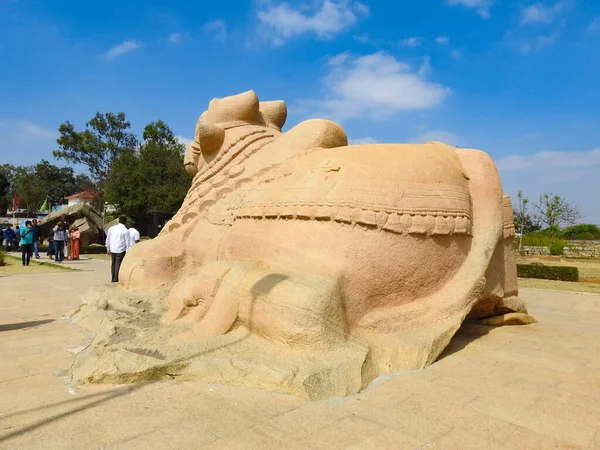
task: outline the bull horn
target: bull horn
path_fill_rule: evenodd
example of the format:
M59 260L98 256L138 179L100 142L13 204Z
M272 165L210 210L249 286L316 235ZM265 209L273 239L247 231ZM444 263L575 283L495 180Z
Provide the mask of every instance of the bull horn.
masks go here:
M259 105L259 101L255 92L251 90L237 95L221 98L214 98L209 104L206 116L206 122L213 124L224 123L235 121L241 121L250 123L254 123L260 120Z
M286 122L287 114L287 110L285 102L282 100L275 101L270 101L260 102L259 106L260 112L265 120L266 124L281 131L281 129Z

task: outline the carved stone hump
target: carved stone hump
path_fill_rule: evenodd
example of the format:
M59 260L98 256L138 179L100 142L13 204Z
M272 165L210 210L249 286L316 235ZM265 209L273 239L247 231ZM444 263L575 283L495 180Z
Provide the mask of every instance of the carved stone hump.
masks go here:
M433 146L395 145L378 145L369 147L359 146L325 150L299 159L291 173L285 173L285 167L276 172L285 175L278 179L270 177L249 192L241 203L233 208L236 219L253 218L265 219L290 218L303 218L362 224L377 227L390 232L433 235L438 234L470 234L471 206L467 180L463 177L460 165L453 157L453 152Z

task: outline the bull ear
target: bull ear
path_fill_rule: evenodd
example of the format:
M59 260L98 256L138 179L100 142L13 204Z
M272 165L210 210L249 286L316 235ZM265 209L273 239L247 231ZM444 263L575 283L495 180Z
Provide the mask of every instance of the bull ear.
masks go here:
M184 167L186 171L189 175L194 176L198 172L199 168L199 164L201 163L200 158L201 153L199 145L194 141L187 145L184 157Z
M225 132L224 129L217 125L209 124L201 120L199 120L196 127L196 141L199 145L202 153L208 155L213 154L219 150L223 144Z
M286 121L287 115L287 108L285 102L282 100L278 100L276 101L270 101L260 102L259 107L261 113L267 125L277 129L280 131Z

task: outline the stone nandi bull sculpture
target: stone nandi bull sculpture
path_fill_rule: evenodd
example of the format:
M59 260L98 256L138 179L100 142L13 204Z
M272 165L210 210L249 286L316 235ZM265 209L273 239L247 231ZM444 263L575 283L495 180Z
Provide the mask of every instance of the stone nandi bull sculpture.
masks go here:
M195 178L181 208L156 239L136 245L125 257L120 273L121 287L97 288L73 317L97 332L96 340L75 360L74 377L81 382L117 382L172 378L249 385L315 399L354 394L382 373L426 367L437 359L465 318L484 319L497 324L532 322L518 296L513 244L514 230L510 200L504 196L496 168L487 154L432 142L422 145L379 144L348 146L345 133L339 125L325 120L308 120L282 134L287 111L284 102L259 102L254 91L212 101L198 120L194 141L186 148L185 167Z

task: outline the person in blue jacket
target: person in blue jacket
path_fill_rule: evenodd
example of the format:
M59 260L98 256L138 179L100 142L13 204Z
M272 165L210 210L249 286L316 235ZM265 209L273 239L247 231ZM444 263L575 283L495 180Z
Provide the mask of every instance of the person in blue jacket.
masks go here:
M13 229L12 230L12 225L9 224L5 230L4 233L6 243L5 244L5 251L10 252L8 251L13 251L14 241L15 237L15 233Z
M31 257L33 252L34 232L32 228L32 222L29 220L27 220L20 230L20 241L22 252L22 266L29 266Z

